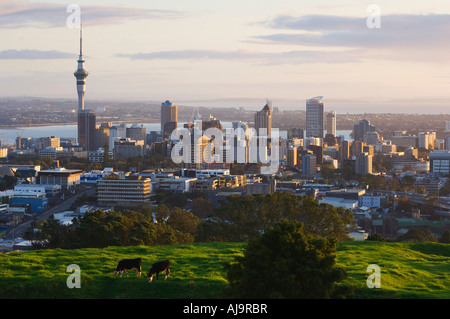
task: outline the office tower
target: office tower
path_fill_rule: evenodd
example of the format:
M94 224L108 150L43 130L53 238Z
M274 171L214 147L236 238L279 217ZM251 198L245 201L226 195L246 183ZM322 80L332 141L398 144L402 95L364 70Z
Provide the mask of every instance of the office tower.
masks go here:
M50 137L41 137L36 139L36 149L44 149L48 147L60 147L60 138L58 137L52 136Z
M292 168L297 167L297 162L298 158L297 151L297 147L291 147L287 149L286 154L286 159L287 167L288 167Z
M446 127L445 131L448 132L450 132L450 121L446 121Z
M201 119L202 123L202 130L204 133L207 129L212 128L216 128L220 130L221 131L223 131L223 128L221 122L210 114L209 117L210 118L203 118Z
M312 175L316 173L316 156L312 154L307 154L302 156L302 174L305 175Z
M435 148L436 144L436 132L420 132L418 135L418 145L419 149L421 147L427 149L433 150Z
M316 164L321 165L323 164L323 147L318 145L314 145L310 144L311 145L308 145L307 149L312 151L313 153L316 157Z
M97 144L96 137L96 117L95 113L91 110L78 110L78 144L82 146L85 150L90 151L96 150L96 142Z
M327 128L327 135L331 134L332 135L335 137L336 137L336 112L334 111L332 111L327 114L327 125L326 130Z
M257 111L255 115L255 125L256 133L259 137L260 135L267 136L271 137L272 119L271 109L268 103L266 103L266 104L261 111ZM265 134L264 134L259 130L262 129L266 129Z
M322 101L323 96L319 96L306 100L306 137L313 137L324 138L324 105Z
M106 178L98 180L97 185L98 204L104 204L110 206L118 205L121 206L125 206L142 205L142 203L149 202L151 194L151 187L150 178L142 178L139 176L126 176L122 174L117 178Z
M371 124L369 123L371 122L365 119L364 119L359 122L359 124L354 124L353 137L353 138L356 142L357 140L362 141L364 141L364 136L365 136L367 132L373 132L377 129Z
M289 128L287 131L287 139L292 139L296 138L303 139L304 135L304 132L302 128Z
M173 130L177 128L178 117L178 113L177 106L168 100L167 100L161 104L161 131L163 134L165 140L167 140L170 135L172 134Z
M355 140L352 144L350 148L350 152L351 156L357 156L364 151L363 148L365 145L365 143L361 141L357 140Z
M364 142L368 145L373 145L378 144L376 143L382 139L378 133L379 132L373 131L368 131L364 136Z
M344 140L345 141L342 141L340 150L341 154L341 161L342 163L345 159L346 160L350 159L351 155L351 148L352 142Z
M112 126L111 123L102 123L96 130L96 148L103 148L107 151L109 150L110 140L110 130Z
M372 174L372 156L368 154L370 153L364 152L363 152L356 156L355 167L355 173L358 174L363 175Z
M132 140L129 138L121 138L121 139L114 141L114 158L120 158L143 157L145 154L145 148L143 140Z
M137 141L141 140L144 141L144 146L146 143L146 129L142 124L138 125L139 124L134 124L130 127L127 127L126 130L126 138L128 138L132 140L137 140Z

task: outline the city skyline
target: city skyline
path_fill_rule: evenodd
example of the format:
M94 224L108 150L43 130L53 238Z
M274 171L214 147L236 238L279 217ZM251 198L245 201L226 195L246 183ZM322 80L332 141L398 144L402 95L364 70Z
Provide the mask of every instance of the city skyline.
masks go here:
M380 28L368 28L369 2L342 1L338 4L331 4L327 1L319 1L314 4L299 4L294 1L285 1L281 4L274 1L212 3L172 1L168 3L150 3L135 0L124 5L116 1L105 7L100 1L79 1L83 22L84 56L90 73L86 104L91 100L108 99L163 101L168 98L180 105L230 106L259 107L264 99L269 98L280 108L305 109L304 101L311 96L324 95L325 111L348 112L446 113L450 99L448 91L448 72L442 66L448 61L446 36L450 27L450 4L437 0L424 4L420 1L376 2L380 9ZM71 13L66 11L67 6L54 1L6 1L0 4L0 34L4 40L0 45L0 64L2 68L0 97L27 96L76 99L77 95L73 88L73 60L77 59L79 28L68 28L67 21Z

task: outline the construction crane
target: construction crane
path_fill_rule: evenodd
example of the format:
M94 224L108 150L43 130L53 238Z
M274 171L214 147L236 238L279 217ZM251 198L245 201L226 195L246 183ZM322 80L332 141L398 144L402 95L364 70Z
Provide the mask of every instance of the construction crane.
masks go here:
M23 134L24 130L23 128L22 130L19 135L19 130L17 133L17 138L18 136L17 143L17 149L21 149L21 138Z

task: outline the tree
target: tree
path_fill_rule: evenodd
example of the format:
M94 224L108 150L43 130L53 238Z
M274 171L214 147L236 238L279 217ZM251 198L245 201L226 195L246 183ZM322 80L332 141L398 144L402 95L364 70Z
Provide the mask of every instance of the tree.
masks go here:
M439 239L439 243L450 244L450 231L448 230L446 230Z
M201 197L197 197L192 201L191 206L191 211L198 217L202 219L206 218L212 214L213 210L212 204L211 203L209 199L206 199Z
M424 229L412 228L413 229L409 229L407 233L403 235L398 238L399 241L410 241L429 242L434 242L438 241L436 239L428 228Z
M305 232L302 223L284 220L276 223L273 228L257 238L249 242L244 251L244 256L235 257L235 262L224 264L227 272L227 278L230 284L226 292L227 297L238 298L327 298L342 298L350 296L351 288L336 285L348 275L343 268L336 265L335 254L337 246L337 241L319 238Z
M374 234L372 234L368 236L367 240L372 241L384 241L384 239L380 234L376 233Z

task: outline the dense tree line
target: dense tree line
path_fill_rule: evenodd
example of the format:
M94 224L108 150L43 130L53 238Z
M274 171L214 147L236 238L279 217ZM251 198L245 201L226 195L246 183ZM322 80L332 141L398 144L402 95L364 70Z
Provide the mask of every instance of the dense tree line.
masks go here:
M348 233L354 229L355 225L352 211L344 208L338 208L325 204L319 204L311 198L306 196L300 197L287 192L277 192L266 195L259 194L248 196L230 196L205 220L198 226L197 241L232 241L236 242L247 241L257 237L274 226L279 220L287 220L301 222L304 226L304 231L313 235L329 239L333 238L339 241L349 240Z
M272 228L279 220L287 220L301 222L304 226L304 231L315 236L340 241L349 240L347 235L354 226L353 215L350 210L335 208L329 205L320 205L309 197L301 197L285 192L277 192L269 195L229 196L217 209L213 209L204 198L198 198L192 202L192 212L176 206L171 207L161 204L156 207L143 207L137 211L130 210L109 212L100 210L88 212L83 216L74 218L72 226L66 226L53 219L46 220L37 225L38 232L28 232L27 239L47 240L46 248L72 248L141 245L161 245L213 241L236 242L244 242L255 238Z
M178 208L169 209L162 205L154 210L148 207L142 208L138 211L126 210L122 212L118 211L113 212L100 210L88 212L81 217L74 218L70 226L61 225L55 218L43 221L36 233L29 231L26 237L32 239L46 241L45 248L60 248L65 249L88 248L100 248L110 246L160 245L168 245L193 242L195 231L199 222L198 218L189 212Z

